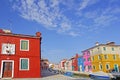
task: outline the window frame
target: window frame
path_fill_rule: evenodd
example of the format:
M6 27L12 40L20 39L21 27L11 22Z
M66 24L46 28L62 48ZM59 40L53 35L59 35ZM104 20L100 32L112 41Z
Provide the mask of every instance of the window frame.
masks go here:
M106 47L103 47L103 50L106 51Z
M84 58L84 61L86 61L86 58Z
M20 58L20 62L19 65L20 63L19 70L24 71L28 71L29 69L29 58ZM21 60L23 59L27 59L28 61L28 68L26 69L21 69Z
M94 61L94 56L92 56L92 61Z
M104 59L108 59L108 55L106 53L104 56Z
M112 51L116 51L115 50L112 46L112 49L111 47Z
M101 55L98 55L98 60L101 60Z
M113 54L113 59L116 60L116 54Z
M106 70L107 70L111 69L110 68L110 65L109 64L104 65L106 66ZM108 69L107 69L107 65L108 65Z
M20 42L20 51L29 51L29 40L23 39L21 39ZM22 41L27 41L28 43L28 49L21 49L22 43Z
M91 65L88 65L88 69L90 70L91 69Z
M90 56L87 61L91 61Z
M94 64L92 67L95 71L96 68Z
M102 70L103 68L102 64L99 64L99 70Z
M1 44L1 54L3 54L3 55L15 55L15 47L16 47L16 45L12 43L3 43ZM7 50L11 52L12 51L12 53L8 53L4 51ZM5 46L8 46L8 48L5 48ZM4 50L4 49L6 49Z

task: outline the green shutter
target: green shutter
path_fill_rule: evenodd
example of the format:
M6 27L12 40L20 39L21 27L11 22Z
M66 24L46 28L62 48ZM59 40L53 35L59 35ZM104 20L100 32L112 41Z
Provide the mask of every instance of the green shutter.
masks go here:
M114 51L114 48L112 48L112 51Z
M28 41L24 40L22 40L21 43L21 49L24 50L28 50Z
M106 51L106 47L103 47L104 51Z
M28 69L28 59L21 59L21 69Z

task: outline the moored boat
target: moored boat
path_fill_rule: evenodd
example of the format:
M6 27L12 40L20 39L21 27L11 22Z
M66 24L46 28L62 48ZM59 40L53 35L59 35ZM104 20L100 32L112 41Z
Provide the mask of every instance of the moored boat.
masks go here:
M116 77L116 80L120 80L120 72L111 72L112 75Z
M95 72L90 74L90 76L89 74L90 78L97 80L109 80L115 78L112 74L103 72L101 71L97 72Z

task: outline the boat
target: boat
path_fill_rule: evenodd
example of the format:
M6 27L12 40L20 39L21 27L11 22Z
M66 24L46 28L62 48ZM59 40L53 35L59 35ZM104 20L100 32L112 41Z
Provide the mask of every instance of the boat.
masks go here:
M99 72L94 72L89 74L90 78L97 80L110 80L115 78L112 74L103 72L104 71L97 71Z
M73 75L73 73L71 72L65 72L64 75L67 76L68 76L72 77Z
M116 77L116 80L120 80L120 72L111 72L112 75Z

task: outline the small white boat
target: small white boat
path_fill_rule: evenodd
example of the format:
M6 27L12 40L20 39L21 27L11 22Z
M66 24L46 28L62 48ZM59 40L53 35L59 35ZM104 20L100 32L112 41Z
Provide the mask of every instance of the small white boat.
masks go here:
M120 80L120 72L111 72L112 75L116 77L116 80Z
M95 72L90 74L89 76L93 79L98 80L109 80L113 78L115 78L112 74L103 72L104 71L98 71L100 72Z

